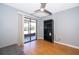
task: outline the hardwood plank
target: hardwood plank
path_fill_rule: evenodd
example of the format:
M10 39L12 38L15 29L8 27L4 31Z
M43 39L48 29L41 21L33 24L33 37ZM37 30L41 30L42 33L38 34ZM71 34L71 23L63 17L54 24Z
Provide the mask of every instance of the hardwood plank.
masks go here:
M24 44L24 50L23 50L25 55L79 55L79 49L77 49L63 45L56 43L53 44L53 43L48 42L44 40L40 40L42 39L38 40Z

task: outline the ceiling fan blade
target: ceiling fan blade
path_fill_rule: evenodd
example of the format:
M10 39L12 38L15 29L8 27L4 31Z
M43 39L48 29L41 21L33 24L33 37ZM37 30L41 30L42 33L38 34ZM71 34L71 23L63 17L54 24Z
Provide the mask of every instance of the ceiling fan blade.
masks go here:
M46 3L41 3L41 7L39 7L45 9L46 5Z
M45 9L44 12L49 13L47 14L51 15L53 14L49 11Z
M40 9L39 9L37 10L33 11L36 12L40 11Z

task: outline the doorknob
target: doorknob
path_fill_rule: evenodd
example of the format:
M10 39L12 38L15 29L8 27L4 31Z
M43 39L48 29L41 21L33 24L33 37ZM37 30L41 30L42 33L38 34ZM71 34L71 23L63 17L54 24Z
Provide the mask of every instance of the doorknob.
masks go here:
M49 36L51 36L51 32L49 32Z

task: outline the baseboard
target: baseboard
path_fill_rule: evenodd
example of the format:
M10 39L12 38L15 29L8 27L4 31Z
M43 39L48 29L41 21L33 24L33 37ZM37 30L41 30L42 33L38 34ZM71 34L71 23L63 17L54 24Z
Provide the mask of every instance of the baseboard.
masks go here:
M66 44L61 42L53 41L55 42L62 45L68 46L74 48L79 49L79 47L68 44Z
M43 38L39 38L38 40L45 40Z

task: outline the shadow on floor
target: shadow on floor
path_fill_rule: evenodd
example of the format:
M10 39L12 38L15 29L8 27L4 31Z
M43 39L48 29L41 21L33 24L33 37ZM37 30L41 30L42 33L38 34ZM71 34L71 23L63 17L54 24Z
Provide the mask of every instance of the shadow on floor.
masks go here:
M24 55L23 49L17 46L19 45L16 44L2 48L0 48L0 55Z

